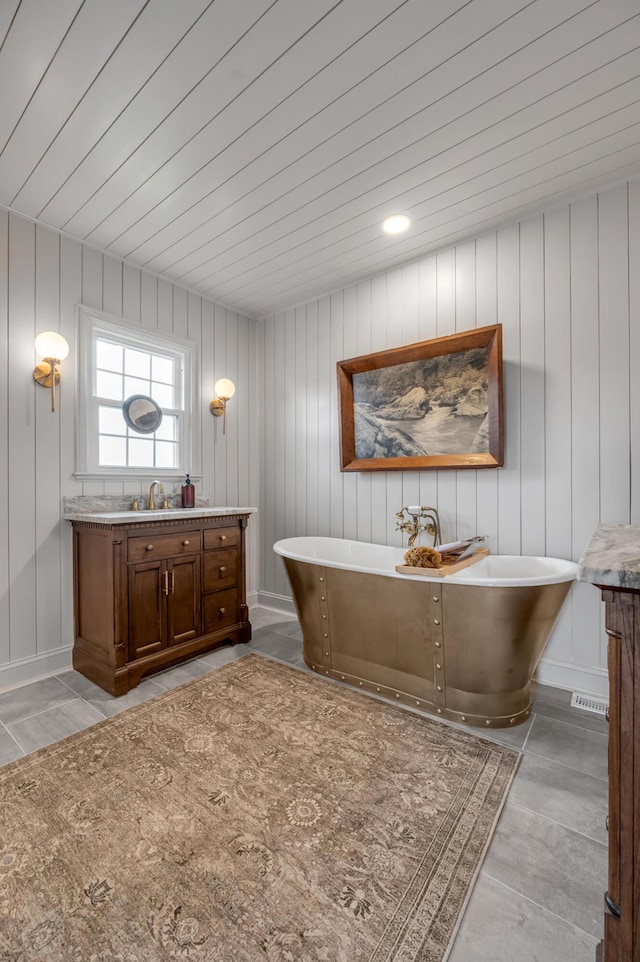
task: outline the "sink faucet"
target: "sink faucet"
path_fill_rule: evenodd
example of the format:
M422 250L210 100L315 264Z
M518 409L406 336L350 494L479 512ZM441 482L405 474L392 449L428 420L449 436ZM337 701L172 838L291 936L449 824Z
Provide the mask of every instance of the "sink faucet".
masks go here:
M396 530L401 530L409 535L408 546L412 547L421 532L425 531L434 538L433 545L435 549L441 542L441 536L440 523L437 509L427 506L409 506L401 509L394 517L401 519L396 524ZM406 512L409 517L404 517Z
M154 487L158 484L158 493L164 497L164 489L162 483L157 480L153 480L150 486L148 502L148 506L149 510L155 510Z

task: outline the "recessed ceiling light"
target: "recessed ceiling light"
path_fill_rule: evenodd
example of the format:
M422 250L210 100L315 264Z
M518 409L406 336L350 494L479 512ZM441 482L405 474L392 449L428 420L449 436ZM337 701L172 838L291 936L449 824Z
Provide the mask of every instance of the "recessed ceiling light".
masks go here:
M384 231L389 234L398 234L407 230L411 224L411 220L406 214L397 214L389 217L384 220L382 226Z

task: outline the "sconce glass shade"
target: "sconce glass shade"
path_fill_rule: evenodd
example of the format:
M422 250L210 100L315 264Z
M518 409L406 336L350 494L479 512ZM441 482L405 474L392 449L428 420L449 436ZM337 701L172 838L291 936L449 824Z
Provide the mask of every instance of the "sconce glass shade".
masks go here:
M67 357L69 352L69 346L65 338L57 332L43 332L36 337L35 342L35 349L39 358L47 359L52 358L61 361Z
M222 378L215 382L214 389L217 397L225 401L234 396L236 390L233 381L227 378Z

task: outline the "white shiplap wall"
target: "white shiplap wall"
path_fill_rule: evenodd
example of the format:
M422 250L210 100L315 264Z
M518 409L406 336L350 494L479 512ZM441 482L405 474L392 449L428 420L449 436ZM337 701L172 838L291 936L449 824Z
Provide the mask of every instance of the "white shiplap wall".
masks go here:
M48 673L69 664L73 636L71 546L71 526L62 520L62 497L80 494L120 494L147 492L147 484L108 481L79 483L74 480L75 308L78 302L150 329L159 329L195 341L199 348L201 401L201 436L203 479L196 487L218 505L255 505L257 500L256 341L255 322L208 300L25 219L0 210L0 536L0 688ZM70 343L70 357L63 363L59 413L51 414L49 395L35 384L30 376L36 361L33 343L36 332L59 329ZM208 408L216 378L232 377L238 390L228 409L227 434L223 437L221 420L211 418ZM257 525L254 518L249 524L248 590L253 595L257 588Z
M442 520L444 540L488 533L492 552L551 555L578 560L597 523L640 522L640 387L631 373L640 367L640 181L633 181L425 258L259 322L259 338L262 373L261 435L264 472L260 495L262 600L281 605L290 593L283 566L270 550L274 540L291 535L316 534L401 545L393 515L402 505L417 503L437 505ZM343 474L339 471L336 360L499 322L504 326L505 466L497 470ZM606 693L606 655L597 589L576 583L539 668L540 680L569 688Z

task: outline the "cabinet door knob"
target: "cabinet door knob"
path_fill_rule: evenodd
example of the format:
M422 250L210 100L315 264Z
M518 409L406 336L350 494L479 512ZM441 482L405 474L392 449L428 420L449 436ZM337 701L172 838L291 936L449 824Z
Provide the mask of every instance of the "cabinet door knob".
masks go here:
M146 550L149 551L153 550L153 544L150 544L146 546Z
M226 570L226 566L220 566L219 569L220 573L223 574Z
M225 609L224 607L220 607L219 610L220 615L223 616L225 613Z
M221 535L220 538L221 541L225 541L226 539L226 535Z
M186 539L183 542L183 546L188 546L190 542L188 541L190 540Z

